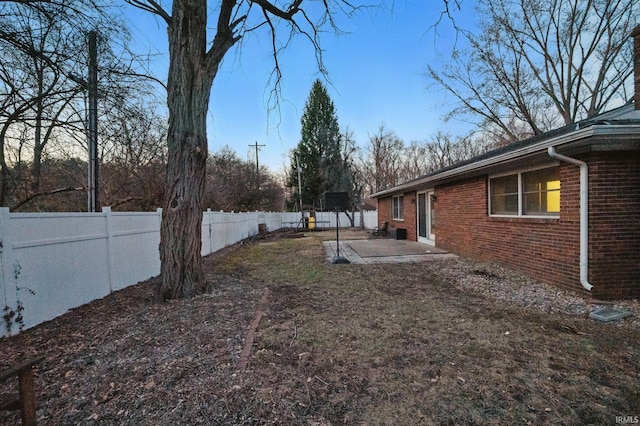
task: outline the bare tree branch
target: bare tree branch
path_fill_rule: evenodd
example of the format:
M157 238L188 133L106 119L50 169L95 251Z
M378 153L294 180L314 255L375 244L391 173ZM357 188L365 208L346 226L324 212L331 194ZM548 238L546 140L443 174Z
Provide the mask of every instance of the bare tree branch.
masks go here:
M65 188L60 188L52 190L35 193L30 195L16 203L11 207L11 210L17 211L23 206L37 198L47 196L68 192L79 191L84 191L87 189L84 187L63 187Z
M135 7L140 9L157 15L161 17L167 24L171 24L171 16L160 4L153 0L125 0L125 2Z
M479 33L461 32L468 42L468 50L454 52L453 59L439 69L431 64L428 69L429 77L456 98L457 104L451 111L450 116L470 115L479 127L499 129L510 139L522 136L522 123L530 129L529 134L539 134L553 128L593 116L626 100L632 72L629 35L640 5L639 0L555 0L548 2L538 2L531 0L480 0L478 12L482 21Z
M275 4L269 1L265 0L249 0L251 4L254 3L261 7L263 11L282 19L288 21L292 19L294 15L300 11L299 6L302 4L303 0L296 0L292 2L286 10L278 8Z

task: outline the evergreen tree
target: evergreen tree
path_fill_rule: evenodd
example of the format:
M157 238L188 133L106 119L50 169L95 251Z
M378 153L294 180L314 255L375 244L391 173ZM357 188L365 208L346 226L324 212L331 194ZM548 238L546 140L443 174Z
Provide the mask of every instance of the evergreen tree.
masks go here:
M316 80L313 84L310 94L307 100L301 120L301 140L293 151L291 161L292 167L288 185L294 189L290 207L298 209L301 197L303 205L312 205L316 208L321 208L323 194L327 191L348 191L351 185L348 171L344 170L344 163L342 157L342 138L334 105L329 96L326 89L320 80ZM301 176L300 189L298 183L298 167L301 168Z

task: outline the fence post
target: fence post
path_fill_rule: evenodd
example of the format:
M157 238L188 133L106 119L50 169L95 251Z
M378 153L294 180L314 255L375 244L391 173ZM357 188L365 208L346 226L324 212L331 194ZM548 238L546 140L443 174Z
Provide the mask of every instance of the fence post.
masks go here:
M208 229L208 242L209 246L208 253L206 254L211 254L213 251L213 233L212 216L212 212L210 208L207 209Z
M10 237L10 210L6 207L0 207L0 266L2 269L0 276L0 285L2 288L2 292L0 295L0 302L1 316L7 314L11 311L15 312L17 305L17 294L13 287L15 283L11 276L13 257L13 242ZM5 336L11 336L15 323L8 321L1 325L3 326Z
M109 289L109 293L112 293L114 288L113 281L115 275L113 244L113 233L112 214L110 205L102 207L102 212L105 219L105 228L107 239L107 261Z
M162 243L161 236L162 216L162 208L157 208L156 211L158 219L158 238L159 244L157 248L158 250L157 255L158 253L158 258L160 258L160 244Z

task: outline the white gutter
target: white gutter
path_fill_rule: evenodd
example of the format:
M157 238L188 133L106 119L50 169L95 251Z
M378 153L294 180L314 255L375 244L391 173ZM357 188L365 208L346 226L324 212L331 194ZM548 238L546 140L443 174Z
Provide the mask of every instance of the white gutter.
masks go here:
M588 282L588 196L588 165L583 161L557 153L554 146L548 146L548 153L550 157L576 165L580 167L580 282L585 289L591 291L594 286Z

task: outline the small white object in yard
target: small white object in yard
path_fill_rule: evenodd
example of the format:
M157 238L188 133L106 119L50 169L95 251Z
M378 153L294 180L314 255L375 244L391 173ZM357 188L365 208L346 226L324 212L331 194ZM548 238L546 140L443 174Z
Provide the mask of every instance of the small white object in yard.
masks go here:
M510 335L510 333L511 332L507 331L506 330L505 335Z

